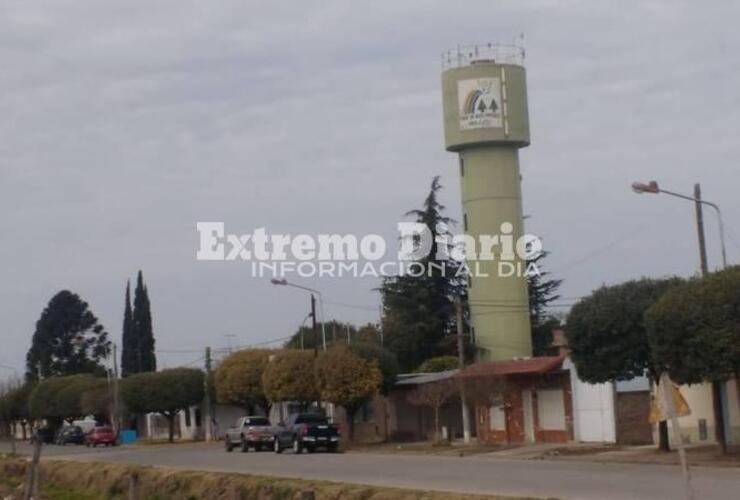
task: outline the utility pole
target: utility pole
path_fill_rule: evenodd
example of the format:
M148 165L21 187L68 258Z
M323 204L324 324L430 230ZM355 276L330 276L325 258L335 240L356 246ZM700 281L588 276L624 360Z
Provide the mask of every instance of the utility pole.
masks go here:
M314 354L316 358L318 355L318 351L319 337L316 318L316 301L315 297L313 293L310 294L311 302L312 327L314 334Z
M113 346L113 379L112 383L113 387L113 427L114 433L117 437L120 432L120 403L119 382L117 354L117 345L114 341Z
M713 407L715 418L715 438L720 447L722 454L726 453L725 421L722 400L722 383L718 381L711 381ZM694 184L694 200L700 257L701 273L704 278L708 275L708 268L704 230L703 215L700 183Z
M382 304L378 306L379 312L379 320L378 327L380 339L380 345L382 351L384 348L384 343L383 322L383 308Z
M210 392L210 383L212 370L211 349L210 347L205 347L205 375L204 382L205 386L204 397L204 410L205 432L205 438L206 442L211 442L213 438L212 433L212 418Z
M705 235L704 231L703 212L701 198L701 191L700 184L696 183L694 186L694 201L696 216L697 232L700 255L700 265L701 273L704 278L708 273L708 267L706 249Z
M465 367L464 351L463 320L463 310L462 303L459 297L455 300L456 312L457 334L457 343L459 363L460 370ZM460 381L460 397L462 409L463 432L464 444L470 444L470 429L469 410L467 404L465 393L465 385L464 381Z

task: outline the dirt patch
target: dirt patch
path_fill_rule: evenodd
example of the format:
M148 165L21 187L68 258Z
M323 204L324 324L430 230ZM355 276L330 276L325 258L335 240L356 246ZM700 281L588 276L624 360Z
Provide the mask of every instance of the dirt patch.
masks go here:
M44 489L43 498L48 500L97 499L121 500L126 498L132 475L137 475L140 483L141 498L147 500L253 500L290 500L302 498L304 492L313 491L316 499L348 500L352 499L375 500L451 500L511 499L515 497L485 496L399 489L328 482L246 475L193 471L178 471L161 468L95 463L85 463L48 459L42 462L41 478ZM23 480L27 464L24 459L0 459L0 468L3 477L13 481L9 488L17 488Z

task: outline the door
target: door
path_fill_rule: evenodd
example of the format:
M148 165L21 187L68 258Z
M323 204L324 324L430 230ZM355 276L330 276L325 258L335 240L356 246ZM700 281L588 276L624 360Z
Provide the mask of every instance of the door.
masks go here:
M525 442L531 443L535 441L534 432L533 407L532 404L532 393L530 389L526 389L522 391L523 420L524 428Z

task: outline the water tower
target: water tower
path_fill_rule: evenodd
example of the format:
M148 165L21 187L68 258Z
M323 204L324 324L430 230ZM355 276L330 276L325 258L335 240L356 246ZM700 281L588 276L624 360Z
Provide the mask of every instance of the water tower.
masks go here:
M530 144L525 71L523 66L524 52L518 45L489 45L456 48L444 54L442 80L444 124L446 150L458 153L462 200L464 232L478 239L480 235L512 235L514 243L523 233L521 183L518 150ZM519 258L501 254L502 245L493 247L494 260L469 262L472 271L477 265L481 275L471 277L469 287L470 310L476 345L481 360L499 360L532 355L532 349L526 278L520 272L508 277L511 265L499 265L504 261L527 268Z

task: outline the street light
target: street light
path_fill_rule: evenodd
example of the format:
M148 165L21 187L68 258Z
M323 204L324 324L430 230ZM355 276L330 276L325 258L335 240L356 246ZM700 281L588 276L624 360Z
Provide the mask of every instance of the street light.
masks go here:
M631 186L636 193L665 194L693 202L695 206L698 237L699 242L701 271L704 277L708 272L703 220L701 205L706 205L711 207L716 211L718 222L722 256L722 263L723 269L727 266L722 215L718 205L701 199L700 183L694 185L694 196L685 195L660 188L656 180L652 180L647 183L639 182L633 182ZM715 419L715 428L716 438L724 454L726 446L726 435L724 427L724 421L722 399L722 382L712 381L712 395Z
M695 184L695 196L690 196L666 190L659 187L657 181L653 180L647 183L639 182L633 182L631 186L634 192L640 194L646 193L653 194L665 194L697 203L708 206L714 209L717 215L721 247L722 261L723 268L727 267L724 231L724 226L721 211L717 204L701 199L699 184ZM701 232L699 236L700 240L703 240L703 227L699 229ZM698 224L702 225L702 220L697 220ZM703 263L707 260L704 254ZM698 217L700 218L700 212L697 212Z
M326 336L325 327L326 319L324 313L323 298L321 292L315 289L292 283L287 281L287 279L281 279L273 278L269 281L274 285L285 286L289 286L295 288L307 291L317 295L319 299L319 303L321 314L322 321L321 323L322 337L322 341L323 351L326 351Z

